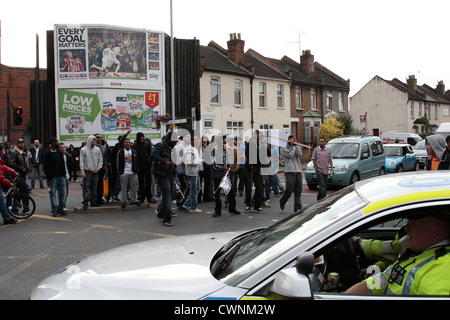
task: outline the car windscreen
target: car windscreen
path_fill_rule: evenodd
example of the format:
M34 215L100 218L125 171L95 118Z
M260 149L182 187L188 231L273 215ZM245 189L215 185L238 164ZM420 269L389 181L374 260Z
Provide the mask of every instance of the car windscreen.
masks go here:
M384 147L384 151L386 156L397 157L403 156L402 147L398 146L389 146L385 145Z
M355 159L358 157L359 153L359 144L357 143L330 143L326 146L330 148L332 155L333 159Z
M251 234L246 239L242 239L238 246L233 246L228 253L224 252L221 256L216 256L212 264L214 267L213 275L218 279L230 285L235 285L254 272L271 262L284 253L288 251L321 230L338 221L349 214L361 208L365 203L361 197L354 190L354 186L350 186L341 190L299 213L289 217L282 221L255 234ZM220 266L215 265L215 261L219 261L224 265Z

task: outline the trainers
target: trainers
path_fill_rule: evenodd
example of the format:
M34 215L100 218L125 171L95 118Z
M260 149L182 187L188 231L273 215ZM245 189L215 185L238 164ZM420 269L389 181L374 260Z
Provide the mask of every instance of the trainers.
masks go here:
M247 206L244 212L247 213L251 212L251 207Z
M198 209L190 209L189 212L192 213L198 213L202 212L202 210L197 208Z
M12 217L11 216L9 220L4 220L4 225L15 224L17 223L17 219L16 219Z
M230 210L229 213L237 215L240 215L242 213L240 211L236 210Z
M257 213L265 213L265 211L261 208L256 209L254 212Z
M170 221L163 221L163 225L165 226L172 227L173 225L174 224Z

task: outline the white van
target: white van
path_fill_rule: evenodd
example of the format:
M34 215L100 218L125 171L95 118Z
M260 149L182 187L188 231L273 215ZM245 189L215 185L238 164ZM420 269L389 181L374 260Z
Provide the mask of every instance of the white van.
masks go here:
M422 140L422 139L418 134L410 133L400 133L396 131L389 131L387 132L382 134L382 140L383 144L396 143L396 142L409 144L413 146L418 142Z
M450 122L443 122L445 123L441 123L436 132L436 134L443 135L445 138L450 135Z

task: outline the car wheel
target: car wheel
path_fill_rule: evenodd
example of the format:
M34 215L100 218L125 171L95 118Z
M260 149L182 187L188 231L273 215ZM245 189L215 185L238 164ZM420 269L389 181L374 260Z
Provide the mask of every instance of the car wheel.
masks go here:
M360 179L359 174L356 172L354 172L351 177L350 182L350 184L353 184L359 181Z
M381 169L380 167L379 175L385 175L386 174L386 170L383 166Z
M419 171L420 169L420 163L418 162L415 163L414 171Z
M399 173L399 172L403 172L403 167L401 164L397 166L399 167L396 168L396 172Z

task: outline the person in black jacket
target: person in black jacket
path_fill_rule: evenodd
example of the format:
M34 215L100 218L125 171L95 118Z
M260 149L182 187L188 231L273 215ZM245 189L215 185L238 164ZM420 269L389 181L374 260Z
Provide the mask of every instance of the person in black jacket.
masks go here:
M130 204L135 204L139 206L141 202L137 198L137 192L136 188L137 182L137 175L139 171L139 165L138 156L136 150L131 148L131 142L129 138L126 138L124 142L124 147L119 150L117 159L118 163L118 173L120 174L121 188L121 206L123 210L126 206L127 202L127 191L129 186Z
M152 152L151 157L154 164L154 174L162 194L162 199L160 205L157 210L157 216L163 219L163 226L173 226L172 219L172 212L170 203L174 177L174 169L175 165L172 161L171 156L172 149L175 143L172 139L172 131L169 131L166 136L163 137L160 143L157 143Z
M44 188L43 181L43 174L44 156L44 152L42 148L40 145L39 140L36 140L33 142L34 146L29 150L31 154L31 177L30 179L31 189L34 189L36 172L38 173L38 177L40 185L40 188Z
M44 169L46 174L50 197L51 209L52 216L65 215L66 211L64 212L66 195L66 168L62 151L61 153L59 141L56 137L52 137L49 142L50 148L45 151L44 160ZM56 193L58 193L58 203L56 200Z
M152 197L151 185L152 181L152 173L151 168L152 164L151 159L151 145L149 141L145 139L143 132L138 132L136 136L136 140L133 147L137 152L138 155L139 169L138 179L139 183L139 192L138 199L142 202L144 202L146 197L149 205L150 204Z

